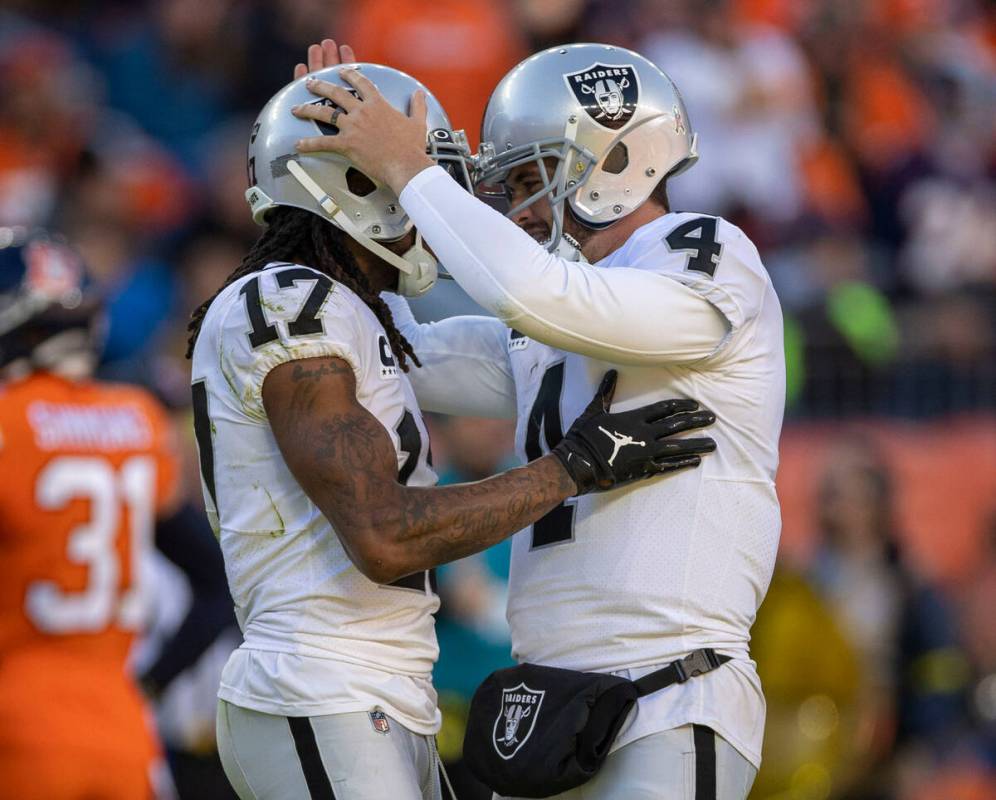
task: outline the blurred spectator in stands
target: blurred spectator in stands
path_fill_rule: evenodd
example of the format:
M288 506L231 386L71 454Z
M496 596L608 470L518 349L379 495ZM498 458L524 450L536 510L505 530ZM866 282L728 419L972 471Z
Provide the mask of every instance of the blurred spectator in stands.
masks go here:
M513 4L516 20L522 31L528 52L536 52L561 44L588 40L582 34L582 29L591 29L592 17L598 13L591 7L599 5L581 0L516 0ZM599 36L592 37L591 41L618 43L614 30L601 30ZM627 10L634 4L625 2L614 2L615 18L627 17Z
M959 595L961 602L960 628L973 669L975 682L971 705L976 737L977 755L988 764L996 777L996 627L993 623L993 611L996 607L996 510L994 510L985 539L985 547L974 572L968 576Z
M180 278L180 288L179 305L184 309L194 309L205 297L209 297L240 264L246 251L244 240L210 219L205 219L201 224L190 231L175 253L174 263ZM189 370L189 365L185 357L189 313L180 318L175 319L168 333L164 353L175 361L175 366L186 374ZM189 395L189 384L183 387L184 395Z
M103 358L102 375L144 382L150 351L177 310L176 276L170 264L164 259L163 240L186 221L191 211L191 184L176 160L154 141L121 124L97 148L87 153L66 192L61 212L66 232L83 254L108 302L109 332Z
M200 143L197 160L200 165L199 176L203 185L203 192L199 199L201 211L197 222L202 222L205 218L241 241L246 252L262 232L262 228L253 222L245 196L248 185L246 161L246 148L254 117L248 115L229 118L222 126L211 131Z
M672 77L685 99L692 124L698 135L700 162L687 175L674 180L673 202L676 209L730 215L742 208L773 226L789 222L799 214L802 203L798 164L802 145L816 134L817 124L809 66L799 46L788 36L774 27L742 22L733 15L729 0L712 0L702 3L676 5L674 24L650 34L637 48Z
M996 289L996 187L987 183L959 181L938 175L915 183L901 196L900 218L908 234L899 256L905 280L928 296L973 285L985 288L991 293Z
M310 44L328 36L340 37L342 9L347 4L341 0L273 0L269 2L255 4L246 21L248 36L245 62L239 89L240 106L254 115L280 87L290 81L294 66ZM363 61L374 60L361 52L358 56ZM350 44L350 40L340 40Z
M751 633L751 656L756 660L766 698L767 714L761 767L750 796L757 798L820 798L846 796L843 791L861 773L854 738L860 721L861 666L853 644L847 638L832 610L802 575L782 562L778 565Z
M519 31L506 5L498 0L480 0L470 3L460 0L435 0L431 4L414 0L360 0L348 5L338 40L352 45L359 60L388 64L409 74L426 84L444 107L455 129L465 129L472 148L476 149L484 110L492 90L505 73L526 55Z
M53 32L0 11L0 183L0 225L40 226L48 223L59 199L61 186L75 167L100 109L98 85L93 70L75 54L67 41Z
M865 241L854 234L825 230L795 247L779 250L770 259L769 268L786 310L788 368L790 380L789 410L811 416L840 416L864 409L879 408L885 401L887 371L897 359L901 342L900 326L888 297L875 286L873 262L874 258Z
M136 4L106 3L91 14L90 25L80 32L106 82L108 104L132 116L144 131L159 139L188 163L193 164L198 140L236 107L236 96L231 92L245 58L245 6L232 0L151 0Z
M818 513L821 541L812 570L813 583L830 604L845 634L857 648L862 677L861 706L864 719L858 733L858 746L868 760L869 776L860 796L877 797L887 781L887 757L891 749L920 744L942 754L952 732L956 729L967 686L967 660L957 641L952 610L947 598L916 575L904 559L895 527L891 477L883 460L866 438L853 435L842 438L831 448L821 483Z

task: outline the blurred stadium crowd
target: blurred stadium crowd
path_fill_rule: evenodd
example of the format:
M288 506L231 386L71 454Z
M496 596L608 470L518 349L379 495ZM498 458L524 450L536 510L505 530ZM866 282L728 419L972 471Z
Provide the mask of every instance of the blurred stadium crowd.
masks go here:
M752 797L810 799L982 800L996 797L996 268L996 9L981 0L376 0L29 0L0 3L0 223L59 229L80 251L110 300L110 324L102 376L146 385L167 402L188 431L189 371L183 356L187 315L231 272L257 234L244 203L246 138L252 119L313 42L326 35L353 45L360 59L398 66L426 83L473 141L490 90L507 69L534 50L567 41L604 41L638 49L670 74L685 96L702 160L672 186L674 207L722 215L741 226L759 246L786 310L789 403L779 484L785 519L783 557L755 630L753 649L770 704L765 760ZM446 718L440 749L458 763L462 715L469 695L486 672L509 661L503 611L507 552L500 548L443 571L438 682ZM234 631L198 669L166 693L159 718L183 797L224 797L212 787L213 679L238 635ZM443 480L475 480L512 461L510 426L492 421L435 419L433 445ZM415 308L428 317L466 310L471 302L449 286ZM165 570L158 618L167 628L185 591ZM191 495L200 495L192 436L187 446ZM460 797L478 796L467 782Z

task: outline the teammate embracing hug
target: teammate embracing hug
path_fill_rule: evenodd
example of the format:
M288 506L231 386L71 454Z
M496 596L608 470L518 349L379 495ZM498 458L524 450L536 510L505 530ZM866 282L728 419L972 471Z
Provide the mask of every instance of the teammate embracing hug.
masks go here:
M667 76L640 55L620 48L587 44L554 48L532 56L510 72L491 95L472 172L478 190L499 189L512 207L505 217L469 193L426 154L425 97L416 95L407 114L384 99L362 69L341 69L306 85L329 104L303 103L293 110L300 119L338 126L333 136L317 129L296 146L302 165L337 153L380 186L392 191L433 252L469 295L497 318L453 318L429 325L417 325L401 299L388 298L396 325L424 364L409 377L422 409L448 413L515 417L520 456L536 464L559 445L566 424L580 413L607 367L619 369L616 408L632 408L664 398L694 398L715 411L717 452L700 469L616 492L563 500L514 537L508 612L515 658L521 662L639 679L705 649L730 660L716 669L643 696L621 730L602 769L589 783L556 796L562 800L746 798L759 765L765 713L763 693L748 649L750 629L773 572L781 520L774 484L785 388L781 309L756 248L739 228L713 215L670 211L666 180L695 164L695 137L679 94ZM638 451L621 430L610 436L614 455Z
M432 615L438 605L430 569L481 550L589 493L600 493L694 466L716 446L711 439L673 436L714 422L714 415L687 399L658 399L610 412L617 374L606 367L551 446L529 464L479 482L436 488L430 448L411 378L424 363L393 318L380 292L416 295L432 288L437 268L392 189L340 155L300 158L294 143L316 131L336 134L341 108L313 98L300 78L280 91L264 108L250 134L248 202L265 231L222 288L196 311L190 327L195 421L206 507L220 541L244 643L228 660L219 691L218 742L225 771L240 797L253 799L430 800L442 796L433 736L441 722L430 678L437 651ZM438 103L412 78L387 67L363 65L379 99L400 118L422 154L462 175L465 157ZM490 403L494 390L515 401L502 369L479 384L439 387ZM506 333L495 320L482 319L464 324L463 333L504 349ZM299 105L328 110L320 125L292 114ZM423 118L413 121L404 114L413 98L422 103ZM339 81L339 69L329 68L319 76ZM619 440L639 440L643 445L620 447Z

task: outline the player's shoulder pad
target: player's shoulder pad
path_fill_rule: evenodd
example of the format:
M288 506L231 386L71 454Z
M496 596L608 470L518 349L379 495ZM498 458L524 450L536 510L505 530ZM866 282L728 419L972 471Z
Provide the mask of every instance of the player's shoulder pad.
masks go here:
M329 335L342 335L353 331L358 317L367 307L351 290L320 271L306 265L277 263L243 277L226 288L224 302L212 304L211 312L217 304L225 317L221 325L221 334L227 345L232 346L238 338L250 349L258 349L276 341L288 346Z
M261 391L263 381L271 369L289 361L320 357L337 357L346 360L358 374L361 368L362 334L363 323L372 313L354 293L319 270L303 265L278 263L243 277L229 286L212 307L219 305L217 337L221 367L228 383L246 411L255 416L262 416Z
M724 314L734 329L741 327L760 312L770 281L755 245L739 227L721 217L696 213L667 214L668 225L658 232L661 242L668 252L668 275L703 295ZM681 257L676 263L673 256Z

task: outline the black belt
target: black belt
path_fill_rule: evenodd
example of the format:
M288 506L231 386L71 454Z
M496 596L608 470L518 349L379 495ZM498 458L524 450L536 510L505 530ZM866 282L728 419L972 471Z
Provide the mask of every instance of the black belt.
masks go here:
M730 656L720 655L710 648L704 648L693 652L685 658L675 661L660 669L650 673L634 681L638 691L638 696L642 697L677 683L683 683L693 677L701 675L714 669L731 660Z

